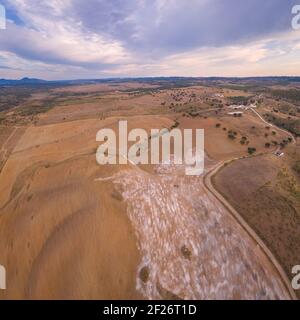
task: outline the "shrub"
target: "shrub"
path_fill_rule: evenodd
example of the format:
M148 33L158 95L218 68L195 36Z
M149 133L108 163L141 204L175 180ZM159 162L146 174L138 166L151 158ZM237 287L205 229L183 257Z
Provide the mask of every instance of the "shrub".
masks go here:
M255 153L256 152L256 148L250 147L248 149L248 153L251 155Z
M300 174L300 160L298 160L293 167L293 169L299 176Z
M271 144L267 142L265 145L266 148L270 148Z

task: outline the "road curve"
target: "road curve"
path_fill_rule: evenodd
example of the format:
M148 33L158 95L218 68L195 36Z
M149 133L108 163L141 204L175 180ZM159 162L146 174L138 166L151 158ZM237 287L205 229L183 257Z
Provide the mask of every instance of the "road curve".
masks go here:
M232 206L214 187L212 182L212 178L226 165L234 161L240 160L244 158L242 157L240 158L236 158L226 161L221 162L214 167L204 175L203 180L204 187L229 211L234 218L246 231L250 236L261 248L277 271L288 292L290 296L291 300L298 300L297 296L291 286L291 283L285 272L273 254L268 248L265 244L255 232L248 224L243 218Z
M275 128L280 131L284 132L284 133L289 135L292 139L294 144L295 142L296 144L296 140L293 134L286 130L278 127L278 126L275 125L266 121L257 111L252 108L249 108L252 112L258 116L264 123L271 127Z
M248 224L243 218L232 206L214 187L212 182L212 178L226 165L234 161L241 160L247 157L238 157L226 161L222 161L205 174L203 181L204 186L225 208L229 211L236 220L247 232L261 248L269 259L277 271L289 294L292 300L298 300L297 296L291 286L291 283L285 272L282 267L273 254L265 244L256 233ZM291 137L294 144L296 144L296 139L291 133L286 130L280 128L273 124L266 121L257 111L252 108L248 108L256 115L267 125L287 134ZM255 156L261 156L262 154L260 154Z

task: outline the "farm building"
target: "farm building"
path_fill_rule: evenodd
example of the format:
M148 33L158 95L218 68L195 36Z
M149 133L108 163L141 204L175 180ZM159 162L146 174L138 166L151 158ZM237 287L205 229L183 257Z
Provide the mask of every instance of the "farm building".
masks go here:
M230 112L227 114L235 117L241 117L243 114L244 113L240 111L236 111L234 112Z

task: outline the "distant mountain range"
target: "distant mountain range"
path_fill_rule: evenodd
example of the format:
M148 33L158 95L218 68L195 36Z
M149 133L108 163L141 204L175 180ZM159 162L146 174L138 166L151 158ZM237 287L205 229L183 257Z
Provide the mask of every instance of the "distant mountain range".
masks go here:
M124 79L89 79L67 80L45 80L41 79L24 77L25 78L19 79L0 79L0 86L13 86L17 85L21 86L36 85L63 85L82 84L100 83L116 81L121 81Z
M18 86L57 85L67 85L84 84L122 82L154 82L152 81L161 82L175 82L175 83L183 81L193 83L198 82L217 82L221 81L235 83L237 82L242 83L257 82L264 83L266 82L281 83L300 82L300 77L276 76L271 76L269 77L148 77L126 78L93 79L64 80L55 80L49 81L40 79L24 77L24 78L17 80L4 79L0 79L0 86Z
M46 83L49 81L38 79L32 78L28 78L26 77L19 80L18 80L0 79L0 85L14 85L31 84L39 84Z

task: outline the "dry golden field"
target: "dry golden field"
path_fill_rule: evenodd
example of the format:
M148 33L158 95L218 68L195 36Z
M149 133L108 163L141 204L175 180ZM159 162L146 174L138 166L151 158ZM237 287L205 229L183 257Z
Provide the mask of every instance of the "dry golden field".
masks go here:
M239 212L272 250L287 272L298 256L300 246L299 181L292 169L300 146L289 144L285 158L278 158L273 153L278 147L272 143L288 139L289 134L279 130L273 135L272 130L249 109L240 117L229 116L226 104L233 96L249 97L249 93L239 90L200 86L158 89L157 85L130 82L116 85L104 84L62 87L34 94L21 106L12 109L2 115L5 119L0 128L0 263L7 269L7 291L0 291L0 299L186 299L289 299L290 295L278 272L264 252L231 215L229 211L204 187L202 177L192 178L183 176L178 168L166 173L162 166L143 166L121 165L101 166L96 163L96 132L102 128L118 129L118 120L128 120L129 130L134 128L153 129L170 128L175 125L180 129L205 129L206 173L221 161L240 158L222 169L214 178L214 185ZM248 147L256 148L256 157L248 158Z

